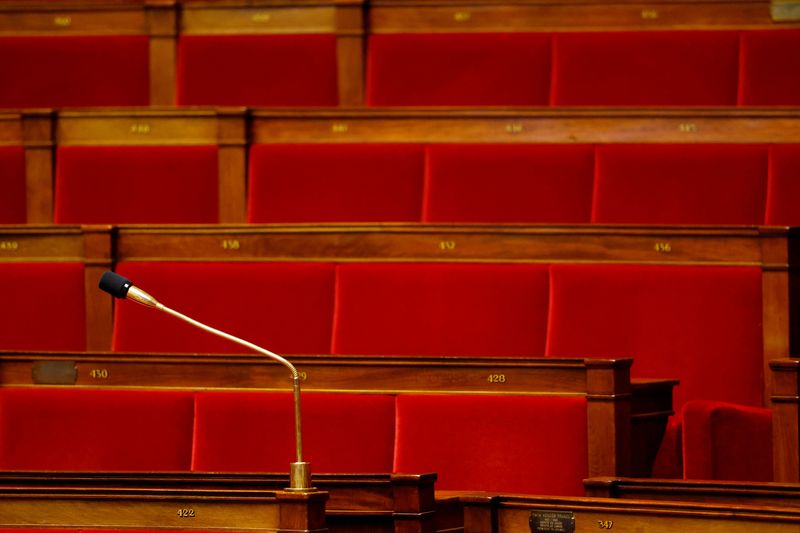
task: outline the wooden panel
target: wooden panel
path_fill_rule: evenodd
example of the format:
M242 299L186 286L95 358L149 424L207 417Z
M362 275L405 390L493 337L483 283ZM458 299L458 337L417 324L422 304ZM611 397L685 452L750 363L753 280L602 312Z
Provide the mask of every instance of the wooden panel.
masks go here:
M9 5L0 9L0 35L30 36L51 35L148 35L147 17L143 6L118 6L108 5L104 6L88 4L83 7L57 4L43 5L39 4L24 7Z
M433 224L417 225L383 224L345 225L330 224L323 226L306 225L142 227L119 226L116 242L116 259L122 261L241 261L245 260L396 261L581 262L629 262L647 264L696 264L761 265L763 260L760 242L765 234L786 248L788 236L785 229L761 229L750 227L715 227L575 226L508 226ZM785 263L774 263L775 267L787 267Z
M683 501L702 503L719 503L758 506L800 507L800 485L795 483L678 480L615 478L591 478L584 481L588 497L599 497L629 499Z
M506 32L614 30L716 29L767 28L773 25L769 1L691 2L651 2L633 1L601 2L583 1L566 3L552 2L508 1L503 2L489 1L474 2L445 0L423 2L419 0L379 0L370 3L369 26L374 33L428 32Z
M399 110L299 111L253 111L252 139L254 143L297 143L400 142L553 143L763 143L767 139L772 143L800 143L800 112L792 110L727 110L723 111L649 110L577 110L559 111L499 110L495 111L454 109L447 111L433 109L426 111Z
M180 24L181 34L186 35L281 34L333 33L337 30L335 22L335 8L330 5L293 7L289 6L246 6L234 7L223 5L194 5L190 3L184 5L181 13Z

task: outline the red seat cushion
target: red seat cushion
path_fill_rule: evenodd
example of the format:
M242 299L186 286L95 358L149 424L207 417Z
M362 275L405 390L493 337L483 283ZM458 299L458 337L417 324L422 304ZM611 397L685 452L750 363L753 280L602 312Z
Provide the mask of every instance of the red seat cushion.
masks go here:
M24 149L20 146L0 146L0 189L2 193L0 197L0 224L22 224L26 222L27 209L26 204L26 170Z
M472 106L547 105L549 96L550 60L550 35L535 33L452 33L430 34L373 34L368 39L367 62L367 105L374 106Z
M552 265L551 270L551 300L547 355L563 357L633 357L632 377L641 378L679 378L681 383L675 388L674 405L679 408L690 399L710 399L760 406L763 400L762 314L761 271L756 267L650 266L632 265Z
M690 401L683 406L684 440L684 475L686 479L738 480L748 481L773 481L772 415L770 409L750 407L715 401Z
M658 106L737 105L739 34L734 31L654 31L650 32L581 32L556 34L553 42L554 56L552 104L560 106L578 105L633 106L639 105Z
M427 150L426 186L424 220L431 222L561 223L588 223L590 219L594 168L594 151L592 146L515 144L503 145L481 144L430 145Z
M5 300L14 304L4 306L0 312L0 343L2 349L60 351L84 351L86 347L86 336L85 269L81 263L22 263L0 262L0 292Z
M33 37L0 37L0 70L3 81L0 85L0 107L13 108L89 106L136 106L149 105L149 40L147 36L62 36L54 37L37 36Z
M585 398L532 396L426 396L402 395L397 397L397 430L395 472L438 472L437 489L478 490L494 492L563 495L584 495L582 481L588 474L587 409Z
M747 105L800 105L800 29L780 29L778 30L750 31L742 32L741 71L741 81L740 104Z
M285 472L296 459L293 402L291 393L235 392L197 393L196 402L195 441L192 469L200 471L242 471ZM387 395L333 394L303 393L302 398L303 459L310 462L313 472L345 473L391 472L394 448L395 416L394 397Z
M283 222L372 222L380 221L419 222L421 209L424 166L423 147L416 145L369 144L324 145L254 145L250 152L248 221L258 223Z
M282 106L333 106L338 105L336 36L331 34L306 35L184 35L179 38L177 69L177 102L181 105Z
M769 179L767 193L765 223L769 225L777 225L800 226L800 178L800 144L792 144L790 145L773 145L770 149Z
M56 164L55 223L83 223L124 224L132 223L218 223L218 166L216 146L108 146L67 146L58 148Z
M412 264L345 264L338 267L333 351L337 354L358 354L466 356L542 356L547 318L548 284L547 266L538 265L488 264Z
M331 324L333 307L334 269L331 264L317 263L175 263L120 262L115 270L167 306L209 325L278 353L298 353L321 354L330 353ZM252 353L249 349L191 326L177 319L129 301L117 300L115 308L113 350L137 352L204 353Z
M687 224L759 224L763 223L768 167L768 150L766 146L752 145L671 145L604 145L597 148L597 170L593 214L593 222L606 223Z
M83 470L90 471L109 470L124 471L189 470L192 442L193 392L39 388L0 390L0 468L7 470Z

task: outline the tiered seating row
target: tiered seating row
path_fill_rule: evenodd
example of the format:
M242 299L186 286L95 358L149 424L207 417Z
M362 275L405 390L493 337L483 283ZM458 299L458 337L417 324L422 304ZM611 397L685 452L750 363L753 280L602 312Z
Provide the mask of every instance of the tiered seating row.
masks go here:
M392 112L252 112L217 109L209 110L59 112L53 118L54 137L50 133L49 114L6 114L0 122L0 163L7 188L0 216L3 223L211 223L378 222L744 224L800 225L796 204L800 199L797 175L800 169L800 117L794 112L490 112L438 113Z
M796 22L773 23L768 1L652 6L585 3L574 5L520 2L443 2L410 6L404 1L319 0L298 2L186 2L11 4L0 18L0 69L11 81L0 90L0 108L129 105L241 105L252 106L423 105L797 105L800 101L797 53L800 37ZM40 67L31 74L31 63Z
M765 365L770 359L789 356L789 246L793 241L775 230L763 234L753 230L660 230L592 228L550 229L402 228L341 229L304 227L171 229L119 228L115 243L117 269L170 305L207 322L285 353L374 354L512 356L635 356L635 377L681 378L677 406L703 399L763 406ZM116 317L115 350L227 352L232 348L130 303L120 303ZM6 322L29 332L45 321L40 313L28 317L10 316ZM56 323L80 314L84 302L72 299L73 305ZM17 265L6 263L5 268L27 270L24 253L16 253ZM18 251L29 247L21 227L15 241ZM575 306L581 320L569 319ZM110 301L100 301L110 316ZM416 343L405 341L413 330ZM9 290L24 290L18 282ZM596 264L558 264L590 261ZM34 282L31 291L43 289Z

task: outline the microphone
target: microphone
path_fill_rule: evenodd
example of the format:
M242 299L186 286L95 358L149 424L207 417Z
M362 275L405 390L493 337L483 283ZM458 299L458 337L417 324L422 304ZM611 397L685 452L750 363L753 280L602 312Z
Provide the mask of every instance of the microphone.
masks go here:
M300 376L294 365L281 356L252 343L206 325L163 305L151 295L135 286L130 280L114 272L107 271L100 277L99 288L117 298L131 300L148 307L154 308L176 317L198 328L244 346L269 357L282 364L290 370L293 381L296 453L296 462L290 464L290 487L286 490L295 491L305 491L314 490L311 486L309 462L303 462L302 449L300 395Z

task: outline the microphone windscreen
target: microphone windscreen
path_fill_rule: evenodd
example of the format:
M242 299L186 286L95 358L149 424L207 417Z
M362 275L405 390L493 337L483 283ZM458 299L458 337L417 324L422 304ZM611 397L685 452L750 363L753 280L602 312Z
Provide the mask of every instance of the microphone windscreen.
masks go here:
M117 298L126 298L129 288L133 285L131 281L120 275L111 271L106 271L101 277L99 284L99 288Z

